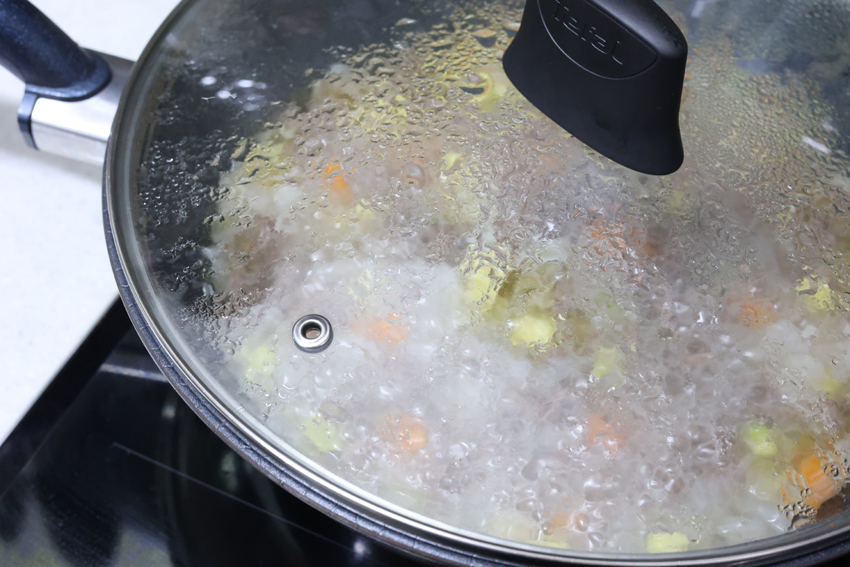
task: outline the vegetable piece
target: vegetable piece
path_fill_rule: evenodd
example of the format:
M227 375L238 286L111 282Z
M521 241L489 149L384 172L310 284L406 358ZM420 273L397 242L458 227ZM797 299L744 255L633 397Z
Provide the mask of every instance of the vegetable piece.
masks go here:
M558 549L569 549L567 542L563 540L561 533L557 532L551 535L548 535L544 533L540 533L539 538L534 542L535 544Z
M512 270L508 275L503 286L499 291L499 296L507 299L524 297L530 309L535 308L539 311L549 311L554 302L554 296L552 292L565 272L563 264L551 262L546 262L526 271ZM513 289L507 289L511 283Z
M329 202L335 205L348 205L352 203L353 199L353 192L351 188L345 180L343 176L339 175L331 179L328 183L329 191L328 198Z
M797 457L793 463L795 469L805 480L808 488L811 493L807 494L808 490L803 492L803 503L812 507L815 511L825 502L840 492L836 482L826 474L820 459L815 453L809 453Z
M328 161L328 167L323 170L324 177L328 177L337 171L342 171L342 167L340 164L336 164Z
M806 276L795 289L799 294L804 304L809 311L813 313L832 310L836 307L832 292L828 284L824 282L817 282Z
M328 167L322 170L325 183L329 190L328 196L328 200L331 204L338 205L350 205L354 199L353 191L345 179L342 166L339 164L328 162Z
M476 102L483 112L491 112L495 110L498 102L507 92L509 82L504 72L500 69L493 67L488 67L478 71L477 75L483 80L483 92L473 97L472 101Z
M624 260L626 255L631 255L626 242L622 223L598 219L585 228L585 239L583 247L596 252L596 254L604 258L614 260ZM607 271L607 269L603 264L603 269Z
M389 343L388 347L394 347L404 342L408 335L408 330L404 327L391 322L400 319L400 314L391 313L384 319L380 319L372 323L367 326L367 336L379 341Z
M482 313L492 308L495 304L500 289L504 283L506 275L504 269L497 263L495 251L474 253L460 264L461 276L466 298L474 305L474 310Z
M620 365L624 360L623 354L615 347L601 347L594 357L594 363L592 371L593 375L597 378L602 378L610 374L615 373L622 376Z
M607 454L614 454L623 444L623 439L619 431L615 431L611 426L604 418L597 414L591 414L588 418L586 426L586 436L588 443L592 444L601 443Z
M777 320L777 314L775 308L770 302L763 298L753 298L742 303L740 307L739 318L742 323L750 329L757 329L773 323Z
M775 434L772 429L767 426L763 420L756 419L748 422L740 431L739 437L754 455L765 458L775 456L777 452L777 446L774 440Z
M261 344L255 347L245 345L234 355L233 359L241 365L243 376L248 380L254 383L267 387L271 384L268 377L274 372L276 356L271 347L265 344Z
M686 535L678 532L672 533L652 533L647 535L646 540L646 549L648 553L667 553L682 552L688 549L690 542Z
M826 393L829 398L836 401L840 401L848 397L848 385L844 382L838 380L832 377L830 372L825 372L821 378L815 381L810 382L809 384L818 390ZM829 371L828 367L826 370Z
M491 276L493 268L489 266L482 266L468 275L466 279L466 287L467 295L471 301L475 303L481 311L485 311L490 308L494 304L496 297L496 282Z
M424 448L428 443L429 437L429 430L421 421L407 414L402 414L400 417L388 416L386 420L387 426L385 431L384 438L389 444L392 452L417 452Z
M557 512L552 515L551 522L553 529L560 529L567 528L570 524L574 523L574 519L572 514L565 512Z
M491 516L487 523L487 530L489 534L506 539L523 542L536 543L539 538L540 528L538 524L525 514L512 510L503 510L498 513Z
M320 414L316 414L311 420L301 424L303 433L315 446L320 452L327 453L338 451L341 449L343 439L338 427L335 423L328 421Z
M551 342L557 328L555 321L550 317L534 314L526 314L510 322L510 336L511 340L514 345L519 345L524 343L529 346L534 345L545 345Z
M453 151L449 151L444 155L443 159L444 165L445 163L444 171L449 171L462 159L462 155L460 153Z

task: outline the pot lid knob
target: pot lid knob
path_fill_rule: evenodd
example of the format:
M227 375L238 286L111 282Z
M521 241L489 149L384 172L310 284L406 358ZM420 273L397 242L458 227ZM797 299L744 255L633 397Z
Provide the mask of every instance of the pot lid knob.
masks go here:
M670 17L651 0L527 0L519 31L502 58L506 74L520 92L543 113L588 146L624 166L647 174L662 175L676 171L684 159L678 119L687 55L687 43L682 33Z

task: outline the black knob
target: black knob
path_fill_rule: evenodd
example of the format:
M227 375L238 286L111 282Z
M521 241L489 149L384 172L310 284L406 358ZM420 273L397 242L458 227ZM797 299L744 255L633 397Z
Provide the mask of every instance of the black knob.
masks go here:
M684 160L678 118L687 54L687 43L681 31L665 12L651 0L527 0L520 29L503 56L503 65L507 75L519 91L542 112L585 144L607 157L629 168L648 174L663 175L676 171Z

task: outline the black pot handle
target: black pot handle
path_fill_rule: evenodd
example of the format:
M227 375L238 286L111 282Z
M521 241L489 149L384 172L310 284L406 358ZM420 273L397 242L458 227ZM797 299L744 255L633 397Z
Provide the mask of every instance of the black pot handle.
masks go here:
M111 72L107 63L98 55L82 49L41 12L26 0L0 0L0 63L25 82L27 92L37 96L69 101L81 100L94 95L106 86L111 78Z

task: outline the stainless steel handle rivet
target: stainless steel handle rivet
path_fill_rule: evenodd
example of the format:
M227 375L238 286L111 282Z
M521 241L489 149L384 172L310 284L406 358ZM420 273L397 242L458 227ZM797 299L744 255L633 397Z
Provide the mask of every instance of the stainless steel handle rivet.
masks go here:
M312 314L301 317L295 322L292 331L293 340L296 346L301 350L308 353L317 353L323 351L331 344L333 337L333 333L331 325L327 318L320 315Z

